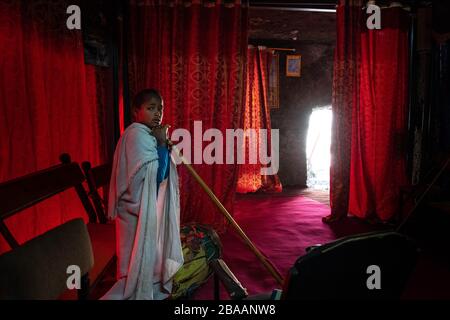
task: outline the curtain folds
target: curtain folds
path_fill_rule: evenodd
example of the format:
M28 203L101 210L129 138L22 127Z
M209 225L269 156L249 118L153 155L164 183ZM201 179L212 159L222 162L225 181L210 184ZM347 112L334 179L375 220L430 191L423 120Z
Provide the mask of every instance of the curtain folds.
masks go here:
M360 35L362 31L362 0L355 0L353 1L340 1L336 11L337 34L334 64L332 105L333 118L332 119L332 131L330 177L330 194L331 216L328 218L337 219L347 215L348 209L351 151L352 123L352 116L353 108L359 104L359 90L358 85L359 81L360 41Z
M408 14L399 7L382 9L382 28L378 30L367 30L366 20L361 1L340 1L337 12L337 42L334 77L332 154L331 175L331 196L332 214L324 221L341 218L349 213L361 218L387 221L396 218L399 213L399 189L407 184L405 162L406 153L405 148L406 132L408 65Z
M202 131L217 127L225 138L225 129L232 129L241 127L244 86L244 78L247 44L247 22L248 8L239 1L175 1L170 4L159 1L144 1L132 0L130 4L129 49L129 84L131 97L142 89L150 87L158 89L163 95L165 106L164 122L176 129L185 128L192 134L192 150L194 151L194 140L202 137L194 137L194 121L201 121ZM181 192L181 217L184 222L193 221L211 224L218 230L224 230L226 224L224 219L215 206L181 164L179 169ZM195 163L193 155L192 160L193 166L231 213L236 186L237 165ZM207 141L201 144L202 150L211 142Z
M247 138L242 152L245 154L246 164L239 164L239 171L236 191L240 193L244 193L260 191L269 192L282 192L282 187L280 181L277 175L261 175L261 170L264 166L258 161L254 164L249 163L250 153L258 153L261 144L260 137L260 129L267 130L267 139L268 141L267 150L270 151L271 134L270 111L268 105L268 93L270 64L272 60L272 52L264 47L254 47L252 46L248 48L247 55L246 83L244 113L243 114L243 130L255 129L256 136ZM251 149L251 145L255 146L254 150Z
M407 15L401 8L383 9L382 16L384 21L382 30L365 30L361 35L360 98L359 107L354 110L353 116L350 182L349 213L362 218L374 218L385 222L399 215L399 188L407 185L406 170L406 150L405 146L407 134L408 48L408 30Z
M0 2L0 42L2 46L0 53L0 181L4 181L36 171L59 163L59 155L64 152L70 153L74 161L90 160L95 166L104 161L106 146L102 138L104 126L99 124L104 115L98 111L98 99L104 95L97 92L97 83L101 82L95 68L84 64L84 53L81 32L68 30L65 25L67 5L77 2L57 1L40 0L31 2L27 1L8 0ZM6 223L20 244L70 219L86 215L75 192L68 191L6 220ZM0 239L0 253L9 249L4 239Z

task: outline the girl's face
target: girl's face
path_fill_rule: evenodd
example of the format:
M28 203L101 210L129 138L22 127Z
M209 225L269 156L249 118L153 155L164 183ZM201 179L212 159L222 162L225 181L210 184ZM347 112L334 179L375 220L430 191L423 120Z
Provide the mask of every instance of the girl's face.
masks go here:
M151 128L158 126L161 124L163 117L163 104L161 100L156 97L151 97L148 101L141 105L140 108L135 110L135 121L143 124Z

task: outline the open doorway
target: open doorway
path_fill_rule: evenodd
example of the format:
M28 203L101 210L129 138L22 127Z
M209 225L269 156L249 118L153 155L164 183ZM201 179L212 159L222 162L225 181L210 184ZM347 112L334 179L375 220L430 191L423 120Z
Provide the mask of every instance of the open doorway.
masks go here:
M307 185L309 188L323 190L329 190L330 182L330 151L331 135L332 115L331 106L325 106L327 107L314 108L309 119L309 125L307 137L306 155L307 157Z

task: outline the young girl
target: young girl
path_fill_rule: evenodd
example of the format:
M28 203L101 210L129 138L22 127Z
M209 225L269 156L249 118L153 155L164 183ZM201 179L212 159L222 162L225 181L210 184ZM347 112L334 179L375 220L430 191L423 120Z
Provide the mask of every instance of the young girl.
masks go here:
M165 299L171 294L173 277L183 264L183 256L180 238L180 227L179 216L180 212L178 179L175 163L172 159L166 143L168 126L161 126L164 104L161 96L155 89L147 89L138 93L134 99L132 113L134 122L125 130L116 147L110 184L108 211L109 219L116 219L117 273L117 282L101 299Z

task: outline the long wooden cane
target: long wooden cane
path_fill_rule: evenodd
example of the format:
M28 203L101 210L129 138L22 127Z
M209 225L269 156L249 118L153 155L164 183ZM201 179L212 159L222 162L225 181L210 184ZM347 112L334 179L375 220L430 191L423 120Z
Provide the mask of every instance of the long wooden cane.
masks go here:
M167 140L167 144L174 150L183 163L187 168L190 173L208 195L213 202L215 203L219 210L231 224L234 228L251 250L275 279L280 285L283 285L284 280L282 276L252 242L240 227L231 215L216 196L213 192L204 181L197 173L188 161L181 154L171 140Z

